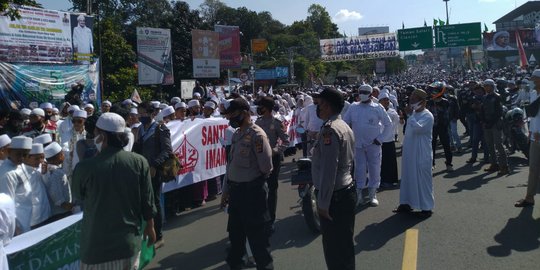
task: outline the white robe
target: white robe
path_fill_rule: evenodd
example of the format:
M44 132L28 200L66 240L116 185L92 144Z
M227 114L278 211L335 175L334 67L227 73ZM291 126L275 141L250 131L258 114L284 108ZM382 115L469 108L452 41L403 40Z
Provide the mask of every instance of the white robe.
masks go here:
M16 221L15 206L14 202L11 197L5 194L0 193L0 269L9 269L8 260L4 250L4 246L6 246L11 240L15 233Z
M84 27L78 26L73 28L73 45L77 50L78 53L85 54L89 54L93 52L93 41L92 32L88 27Z
M408 118L407 123L403 146L402 167L400 191L400 204L409 204L413 209L428 210L432 210L434 206L433 184L432 177L432 164L433 160L432 143L432 132L434 121L433 115L426 109L420 112L415 112Z
M44 184L42 174L39 170L27 165L23 165L22 168L27 171L30 176L29 182L31 186L32 192L32 205L33 205L30 225L33 226L43 222L48 219L51 215L51 210L47 192L46 188Z
M33 206L32 201L33 194L29 179L30 175L25 171L24 171L22 166L17 166L16 170L11 170L5 173L0 176L0 192L8 194L14 201L15 205L17 225L22 232L26 232L30 230L30 226Z

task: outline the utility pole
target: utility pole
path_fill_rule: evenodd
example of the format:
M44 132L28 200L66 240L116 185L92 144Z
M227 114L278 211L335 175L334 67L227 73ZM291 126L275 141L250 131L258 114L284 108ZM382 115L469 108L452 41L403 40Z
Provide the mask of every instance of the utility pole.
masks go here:
M445 2L446 8L446 25L449 25L449 20L448 5L448 1L450 0L442 0Z
M93 14L92 13L92 2L94 1L90 0L87 0L87 12L85 12L89 15Z

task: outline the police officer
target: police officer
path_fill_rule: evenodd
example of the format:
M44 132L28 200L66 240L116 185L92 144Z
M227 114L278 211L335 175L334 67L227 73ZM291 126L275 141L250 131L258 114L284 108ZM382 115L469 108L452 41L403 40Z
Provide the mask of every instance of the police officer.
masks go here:
M266 182L272 171L272 150L264 130L252 122L250 115L250 107L246 100L239 97L229 102L223 114L229 121L230 126L237 129L232 138L231 153L227 166L225 183L223 189L221 206L228 207L229 218L228 223L229 240L231 244L231 248L227 258L227 262L231 269L241 269L243 256L245 252L245 242L247 237L257 265L257 269L273 269L273 261L269 249L269 240L270 230L269 226L270 216L267 204L268 187Z
M351 173L353 161L354 137L352 130L339 116L344 104L341 94L335 89L326 88L322 91L317 109L317 114L324 122L313 148L312 165L312 175L317 194L318 213L320 218L324 253L328 269L338 269L342 270L355 269L355 256L353 239L356 201L356 190Z
M267 180L269 192L268 197L268 204L272 226L271 228L273 232L273 225L276 216L277 198L278 180L281 164L283 157L283 153L289 145L289 140L288 136L285 132L285 126L280 120L274 117L272 112L275 105L274 100L270 97L263 97L256 102L257 108L257 112L261 117L256 120L255 124L262 128L265 132L268 138L272 151L272 157L273 169L271 175ZM280 142L278 145L278 138Z

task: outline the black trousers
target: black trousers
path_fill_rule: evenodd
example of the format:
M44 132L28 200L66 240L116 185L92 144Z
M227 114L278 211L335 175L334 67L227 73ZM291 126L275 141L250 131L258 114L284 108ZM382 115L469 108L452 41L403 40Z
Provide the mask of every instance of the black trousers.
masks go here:
M229 194L229 205L228 210L229 216L228 225L229 239L231 244L231 248L226 260L231 269L241 269L242 263L242 258L245 253L245 249L246 237L249 242L258 269L273 269L273 260L270 254L269 247L270 226L269 225L270 218L267 205L267 197L268 189L265 179L259 179L248 183L235 183L233 179L228 182Z
M386 183L395 184L393 183L398 183L398 173L397 160L395 142L387 142L382 144L382 150L381 173L381 182Z
M271 220L272 225L275 221L276 217L277 201L278 181L281 165L281 155L277 154L278 155L273 155L272 159L273 169L270 176L267 180L268 186L268 208Z
M152 179L152 185L154 193L154 200L156 209L156 213L154 217L154 228L156 235L156 241L157 241L161 240L163 236L162 233L162 212L160 200L161 196L162 183L159 179L159 177L156 177Z
M435 165L435 155L437 144L437 138L439 138L444 150L445 157L446 161L445 164L448 165L452 165L453 154L452 153L450 145L449 132L448 130L449 126L447 125L448 126L443 126L439 127L435 126L433 129L432 145L433 157L433 165Z
M342 191L338 191L333 193L329 209L329 213L333 220L331 221L321 217L321 223L323 247L324 254L328 270L351 270L355 269L355 256L353 239L355 218L355 209L357 196L356 191L354 187Z

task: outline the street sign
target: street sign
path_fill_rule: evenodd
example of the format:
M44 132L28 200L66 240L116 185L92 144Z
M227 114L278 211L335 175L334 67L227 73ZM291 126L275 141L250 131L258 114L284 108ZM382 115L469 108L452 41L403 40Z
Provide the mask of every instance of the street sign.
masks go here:
M457 24L453 25L435 26L434 28L435 40L435 47L439 48L454 47L471 46L478 45L482 45L481 23L477 23Z
M239 77L241 81L245 83L249 78L247 74L246 73L242 73Z
M413 28L398 30L398 42L400 51L405 51L425 49L429 49L433 48L433 36L431 27L420 27L418 28Z

